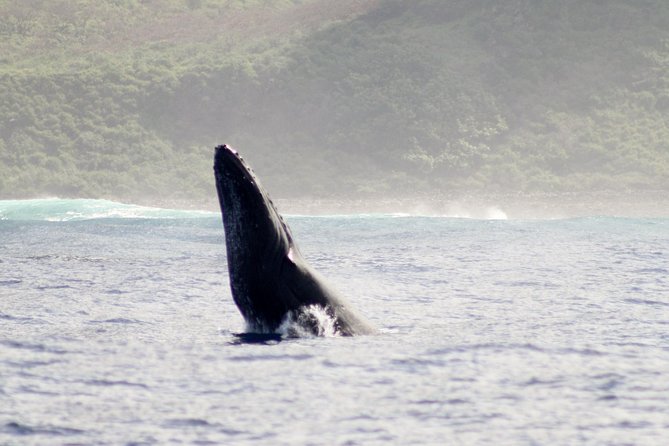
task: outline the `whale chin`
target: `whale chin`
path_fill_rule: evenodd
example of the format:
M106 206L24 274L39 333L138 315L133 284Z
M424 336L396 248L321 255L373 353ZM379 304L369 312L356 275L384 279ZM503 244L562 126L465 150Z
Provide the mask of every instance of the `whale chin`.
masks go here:
M236 150L225 144L215 148L214 165L215 180L224 226L230 283L233 299L247 323L247 330L264 333L284 333L288 336L307 333L318 336L372 334L376 330L352 309L351 305L304 260L287 225L253 171Z

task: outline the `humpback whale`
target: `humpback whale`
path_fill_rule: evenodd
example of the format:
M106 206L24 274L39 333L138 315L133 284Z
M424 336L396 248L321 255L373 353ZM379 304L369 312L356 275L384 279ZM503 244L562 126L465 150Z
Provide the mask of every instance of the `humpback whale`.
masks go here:
M247 331L265 333L276 333L284 323L296 324L303 330L315 335L324 335L328 320L334 333L344 335L371 334L376 331L364 318L356 313L348 302L318 273L305 261L294 241L290 230L252 170L237 152L226 144L215 148L214 166L215 180L223 221L230 283L233 299L247 324Z

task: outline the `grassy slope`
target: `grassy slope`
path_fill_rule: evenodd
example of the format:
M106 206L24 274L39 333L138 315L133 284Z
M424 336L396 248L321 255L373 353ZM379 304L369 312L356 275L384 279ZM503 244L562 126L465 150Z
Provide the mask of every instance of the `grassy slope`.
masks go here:
M275 196L377 194L415 194L432 190L489 192L669 189L669 5L661 1L579 1L551 2L463 0L406 2L395 0L226 1L204 0L78 2L34 1L0 3L0 196L60 195L99 196L135 200L143 198L201 199L211 196L211 146L230 141L244 151Z

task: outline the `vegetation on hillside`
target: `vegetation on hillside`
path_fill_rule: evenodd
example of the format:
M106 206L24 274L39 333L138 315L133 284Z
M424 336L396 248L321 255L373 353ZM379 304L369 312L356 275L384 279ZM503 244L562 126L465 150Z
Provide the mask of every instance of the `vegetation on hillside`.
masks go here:
M486 193L669 189L669 4L661 0L561 1L495 0L282 0L111 0L96 2L89 0L0 0L0 197L47 195L101 197L134 200L153 198L202 200L213 195L211 161L213 145L226 142L238 147L251 162L275 197L402 194L408 196L432 191Z

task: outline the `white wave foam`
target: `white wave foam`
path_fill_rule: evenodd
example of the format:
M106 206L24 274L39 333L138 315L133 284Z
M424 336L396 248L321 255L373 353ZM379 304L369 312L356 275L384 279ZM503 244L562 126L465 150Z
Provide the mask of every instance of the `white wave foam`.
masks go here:
M215 213L206 211L197 211L170 209L142 206L105 200L91 199L70 199L48 198L44 199L12 200L0 200L0 220L36 220L56 222L109 218L134 219L132 218L155 219L198 218L217 215Z

